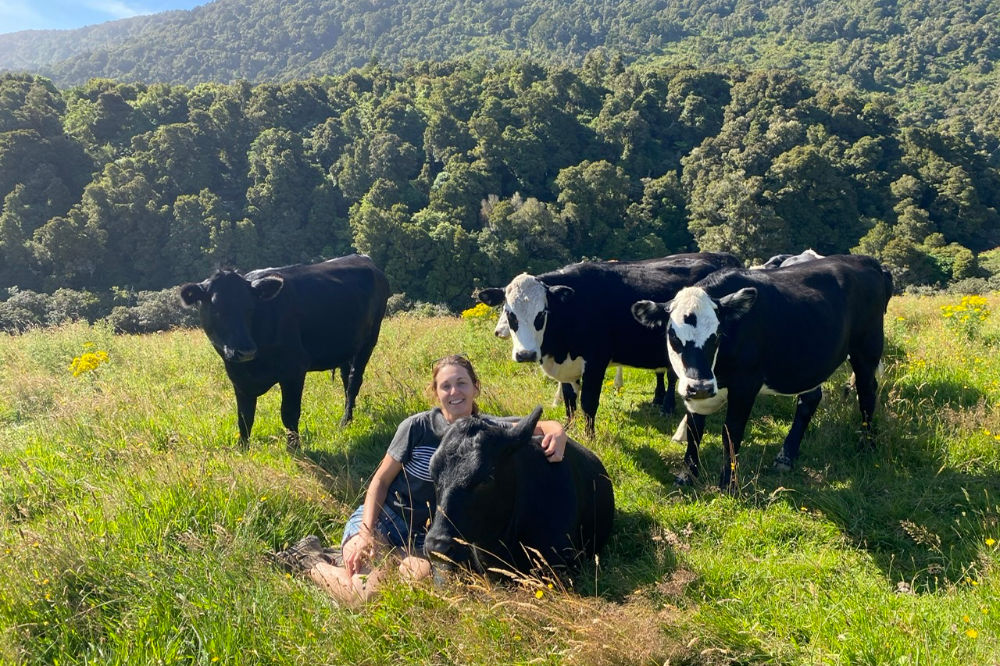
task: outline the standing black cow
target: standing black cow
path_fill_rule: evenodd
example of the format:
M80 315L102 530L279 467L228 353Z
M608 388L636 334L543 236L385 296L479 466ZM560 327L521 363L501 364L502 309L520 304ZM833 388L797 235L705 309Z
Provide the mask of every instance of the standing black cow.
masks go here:
M491 307L502 304L513 344L512 359L519 362L538 362L547 375L562 383L568 416L572 416L576 401L572 385L581 381L580 404L585 416L587 433L593 433L594 422L606 369L612 363L642 368L670 370L661 335L635 323L628 311L638 299L668 300L682 288L721 268L740 266L734 255L723 253L692 253L639 262L588 262L573 264L556 271L537 276L521 273L504 288L487 288L477 292L478 299ZM674 375L668 372L668 383L663 405L664 411L674 411Z
M246 444L254 422L257 398L277 383L282 391L281 418L286 431L289 450L299 448L298 427L305 376L310 371L339 369L346 396L341 426L350 421L367 362L377 341L389 293L386 277L366 255L351 255L316 264L254 270L242 276L232 271L220 271L202 283L191 283L181 286L181 298L186 305L198 305L202 327L222 359L236 394L240 442Z
M817 389L847 357L854 371L865 439L870 441L877 383L876 375L884 345L883 318L892 290L892 277L874 258L864 256L838 255L767 271L723 270L680 292L670 303L637 302L632 309L635 319L652 328L666 328L666 345L672 366L679 375L678 388L688 410L686 465L693 476L699 475L698 446L704 430L705 417L728 404L723 435L724 463L719 485L728 489L748 418L758 393L798 395L795 418L776 462L789 468L797 457L802 436L817 407L821 393Z
M527 572L544 565L572 567L595 556L610 537L614 514L613 487L602 462L590 451L569 438L562 462L550 464L532 434L543 409L539 407L514 426L491 423L475 417L460 419L448 429L429 465L435 486L436 508L423 548L429 559L472 564L481 574L493 567Z

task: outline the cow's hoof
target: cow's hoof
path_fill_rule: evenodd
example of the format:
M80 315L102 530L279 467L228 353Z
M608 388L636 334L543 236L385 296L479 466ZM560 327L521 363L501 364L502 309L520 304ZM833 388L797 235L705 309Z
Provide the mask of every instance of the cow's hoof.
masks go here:
M775 459L774 464L774 468L776 471L784 473L792 471L793 467L793 461L789 457L779 454Z
M339 424L340 427L344 427L348 425L352 420L352 416L350 415L345 414L340 421Z
M288 433L286 441L286 451L289 453L298 453L301 449L301 441L298 433Z

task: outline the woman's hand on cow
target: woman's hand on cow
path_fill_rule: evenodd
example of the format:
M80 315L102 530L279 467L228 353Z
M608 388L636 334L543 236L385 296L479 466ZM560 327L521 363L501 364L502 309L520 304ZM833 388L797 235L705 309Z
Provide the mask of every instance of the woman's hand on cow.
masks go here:
M541 447L549 462L558 462L563 460L566 446L567 438L566 432L560 423L556 421L540 421L537 426L542 436Z
M343 546L343 552L344 565L348 572L352 575L359 573L364 566L374 555L375 543L375 539L369 531L363 529L347 541Z

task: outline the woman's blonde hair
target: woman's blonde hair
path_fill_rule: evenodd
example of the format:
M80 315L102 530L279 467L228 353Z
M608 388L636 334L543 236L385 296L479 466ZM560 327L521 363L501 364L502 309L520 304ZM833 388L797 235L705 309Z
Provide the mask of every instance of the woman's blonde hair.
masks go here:
M464 368L467 372L472 382L476 389L481 391L480 381L476 372L471 362L468 358L461 354L452 354L441 358L434 362L432 369L432 379L426 388L426 392L432 403L437 400L437 376L440 370L447 366L452 365ZM478 415L480 410L477 403L473 400L472 414Z

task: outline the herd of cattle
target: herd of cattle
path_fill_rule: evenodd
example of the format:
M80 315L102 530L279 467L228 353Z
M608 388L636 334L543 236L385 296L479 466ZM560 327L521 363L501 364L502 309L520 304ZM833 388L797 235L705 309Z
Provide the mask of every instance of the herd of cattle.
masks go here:
M583 262L539 275L518 274L506 287L481 289L475 295L482 303L503 308L494 334L511 339L513 361L538 364L545 374L559 382L569 420L575 416L578 395L586 432L592 436L603 381L609 364L651 369L658 373L654 400L666 413L675 410L675 387L687 411L677 432L686 442L684 483L699 475L699 447L707 416L726 407L720 487L731 489L736 458L757 394L797 395L795 417L774 465L787 470L794 465L804 432L822 397L821 386L846 359L853 369L864 437L870 441L878 370L884 345L883 319L893 288L891 276L874 258L855 255L821 256L810 250L798 255L778 255L761 266L746 268L727 253L690 253L637 262ZM377 341L390 290L385 276L367 256L352 255L319 263L257 270L241 275L229 270L181 287L182 302L199 308L201 325L222 360L235 392L241 443L249 440L258 397L277 384L281 387L281 417L291 450L299 446L298 426L305 375L310 371L339 369L345 393L343 424L350 422L365 368ZM540 408L513 429L498 429L471 417L450 429L431 463L439 506L425 542L427 553L443 553L485 570L482 553L492 553L512 567L529 568L532 551L551 562L570 564L599 551L609 537L614 509L613 490L604 467L592 453L571 439L563 465L549 465L531 443Z

